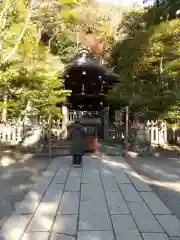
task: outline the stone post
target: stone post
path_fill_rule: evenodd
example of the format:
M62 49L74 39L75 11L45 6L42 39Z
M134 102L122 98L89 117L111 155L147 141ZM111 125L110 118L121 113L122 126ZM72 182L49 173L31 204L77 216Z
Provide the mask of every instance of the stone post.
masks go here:
M164 125L164 143L165 143L169 142L167 140L167 122L165 120Z
M108 140L109 138L109 107L105 107L104 110L104 140Z
M63 117L62 124L63 138L66 139L67 137L67 131L68 117L68 110L66 106L62 106L62 111Z
M158 125L158 121L155 121L155 137L156 135L155 139L156 137L155 144L160 144L160 133Z

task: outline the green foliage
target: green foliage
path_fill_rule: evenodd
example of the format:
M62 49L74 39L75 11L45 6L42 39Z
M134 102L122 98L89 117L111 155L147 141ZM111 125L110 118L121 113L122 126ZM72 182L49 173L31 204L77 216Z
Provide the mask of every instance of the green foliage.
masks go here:
M59 57L52 55L49 46L46 46L41 40L41 36L45 27L51 27L46 24L42 25L46 12L49 23L52 21L51 17L53 13L57 13L56 18L58 21L59 11L51 5L49 9L41 4L40 6L31 8L31 2L21 0L17 1L13 1L6 1L1 5L0 22L0 47L1 51L0 58L0 95L1 93L0 107L4 107L3 103L4 95L8 96L8 101L7 105L9 118L18 118L22 110L24 110L29 101L40 110L40 113L48 118L48 114L50 110L57 116L61 117L60 109L56 107L57 102L66 102L66 97L69 93L64 90L62 81L59 77L63 69L63 65ZM63 7L68 5L69 10L76 1L63 1ZM44 13L37 18L37 13Z
M106 50L105 54L107 55L113 41L112 39L118 36L118 27L121 16L120 9L111 5L104 4L102 3L100 4L95 1L91 1L85 0L72 6L74 7L70 10L72 11L67 10L69 17L66 18L63 13L67 8L62 7L60 15L61 15L61 21L53 28L57 30L52 32L48 31L49 38L52 38L51 47L52 52L60 57L62 61L66 63L75 56L79 52L82 47L86 46L86 39L87 33L91 32L94 36L103 40L106 44Z
M155 118L166 115L170 105L175 105L179 100L179 74L180 64L179 60L180 56L180 45L178 40L180 33L180 23L179 19L158 23L160 24L150 24L146 15L150 13L146 11L143 14L136 12L136 16L132 17L129 23L124 21L124 29L127 29L127 34L123 41L118 42L114 47L112 55L112 64L115 70L119 75L119 83L114 86L113 90L109 92L109 99L113 102L119 102L119 107L121 103L130 105L139 116L145 116L149 118ZM133 32L132 30L133 26L136 26Z

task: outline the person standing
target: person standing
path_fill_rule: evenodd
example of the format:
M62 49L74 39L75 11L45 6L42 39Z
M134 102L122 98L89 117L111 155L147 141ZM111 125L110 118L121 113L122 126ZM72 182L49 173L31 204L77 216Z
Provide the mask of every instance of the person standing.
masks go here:
M73 158L73 166L76 167L81 167L82 161L82 156L84 155L85 147L85 141L86 133L84 129L79 120L76 120L72 130L71 136L72 136L71 154Z

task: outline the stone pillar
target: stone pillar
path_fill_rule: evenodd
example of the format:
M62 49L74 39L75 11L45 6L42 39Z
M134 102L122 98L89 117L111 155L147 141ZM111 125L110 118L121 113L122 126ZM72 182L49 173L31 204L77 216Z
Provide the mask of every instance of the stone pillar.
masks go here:
M66 106L62 106L62 111L63 117L62 124L63 138L66 139L67 137L67 131L68 117L68 110Z
M155 122L151 121L150 132L151 130L151 141L150 139L151 145L154 141L154 123Z
M167 122L165 120L164 125L164 143L167 143L168 142L167 137L167 130L168 132L167 126Z
M104 110L104 140L108 140L109 138L109 107L105 107Z
M158 144L160 143L160 133L158 125L158 121L156 121L155 124L155 130L156 138L155 143Z

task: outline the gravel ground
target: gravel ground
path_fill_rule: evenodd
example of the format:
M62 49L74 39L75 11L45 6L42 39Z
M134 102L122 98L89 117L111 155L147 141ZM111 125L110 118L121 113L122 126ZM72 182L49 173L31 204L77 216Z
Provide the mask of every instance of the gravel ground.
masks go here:
M172 212L174 214L180 219L180 158L176 156L169 157L171 156L168 155L167 157L164 156L156 158L150 157L141 157L129 160L128 161L133 168L150 184L153 190L159 197L168 207Z
M41 175L47 168L50 162L49 157L33 157L30 153L23 156L18 161L11 158L8 162L6 157L6 164L1 162L0 171L0 228L7 219L11 214L14 209L16 204L23 199L25 195L31 188L34 183ZM2 160L3 156L1 151L1 160Z

